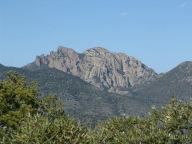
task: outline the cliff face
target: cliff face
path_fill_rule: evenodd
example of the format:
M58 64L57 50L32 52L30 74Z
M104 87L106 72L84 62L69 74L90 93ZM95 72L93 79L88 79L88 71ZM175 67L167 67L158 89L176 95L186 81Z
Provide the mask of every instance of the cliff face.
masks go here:
M81 54L77 53L72 49L60 47L56 52L52 52L46 56L42 55L37 57L34 63L27 66L28 68L36 66L40 67L43 66L47 66L50 68L54 68L71 74L77 76L86 81L101 89L106 89L111 92L122 94L127 94L130 87L140 84L144 82L155 78L156 74L155 72L133 57L128 56L122 53L112 53L105 49L100 47L89 49Z

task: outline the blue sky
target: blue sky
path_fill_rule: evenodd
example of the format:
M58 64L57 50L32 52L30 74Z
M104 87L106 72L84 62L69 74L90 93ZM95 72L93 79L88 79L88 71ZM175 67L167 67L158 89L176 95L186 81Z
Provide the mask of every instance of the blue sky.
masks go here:
M187 60L192 60L192 0L0 0L0 63L9 66L22 66L33 61L36 56L44 53L46 54L55 49L60 45L73 48L78 52L82 52L91 47L101 46L106 48L113 52L124 52L129 55L137 58L157 72L166 72L180 63Z

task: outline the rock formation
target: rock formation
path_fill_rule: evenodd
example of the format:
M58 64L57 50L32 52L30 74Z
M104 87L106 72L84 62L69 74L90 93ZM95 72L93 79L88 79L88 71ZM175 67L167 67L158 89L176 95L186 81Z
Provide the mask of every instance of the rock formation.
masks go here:
M54 68L71 74L79 77L84 80L101 89L106 89L110 92L121 94L127 94L129 88L155 78L157 75L153 70L149 68L138 60L133 57L128 56L122 53L112 53L105 49L100 47L89 49L84 52L80 54L69 48L59 47L56 52L52 52L48 55L37 56L36 61L30 64L25 67L29 68L35 65L39 67L43 66L47 66L50 68Z

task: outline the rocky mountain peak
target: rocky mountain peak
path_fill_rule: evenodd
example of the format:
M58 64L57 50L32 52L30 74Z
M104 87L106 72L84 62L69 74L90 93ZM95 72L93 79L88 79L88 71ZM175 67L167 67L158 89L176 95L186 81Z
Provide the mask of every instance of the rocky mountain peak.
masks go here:
M89 56L104 56L108 53L110 52L106 49L101 47L94 47L96 48L92 48L85 51L85 54Z
M57 50L57 53L60 54L60 53L65 54L70 54L77 53L71 48L70 48L59 46ZM54 53L53 51L52 53Z
M76 52L72 49L63 47L59 47L56 52L51 52L48 56L41 55L43 56L38 56L33 64L39 67L45 65L51 68L54 68L71 74L79 77L85 81L88 82L101 89L106 89L111 92L122 94L127 94L130 87L140 84L144 82L155 78L157 74L152 70L135 58L122 53L110 53L107 49L100 47L92 48L85 51L84 53L80 54ZM26 68L30 68L29 64Z

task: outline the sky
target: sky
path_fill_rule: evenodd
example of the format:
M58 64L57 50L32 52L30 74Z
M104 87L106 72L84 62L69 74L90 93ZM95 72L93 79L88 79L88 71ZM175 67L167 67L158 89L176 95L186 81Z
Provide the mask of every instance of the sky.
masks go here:
M7 66L12 66L21 67L33 61L37 55L46 54L57 49L58 46L63 46L71 48L80 53L85 51L86 49L99 46L106 48L112 52L123 52L130 56L134 56L148 66L152 68L159 73L168 71L178 65L179 63L192 60L192 0L0 0L0 63Z

